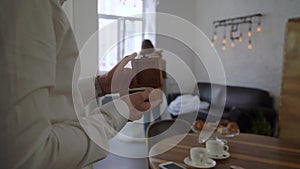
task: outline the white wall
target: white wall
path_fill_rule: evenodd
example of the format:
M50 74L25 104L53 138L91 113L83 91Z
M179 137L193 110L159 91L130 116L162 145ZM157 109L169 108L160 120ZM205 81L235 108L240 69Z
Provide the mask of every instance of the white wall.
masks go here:
M157 35L156 47L160 48L164 50L163 57L166 61L166 68L167 72L173 73L177 75L176 79L181 83L183 88L183 92L189 93L193 91L194 85L195 84L189 83L191 81L190 77L192 76L187 70L182 68L184 66L176 59L173 58L177 56L193 71L194 69L194 65L193 61L195 56L191 50L187 47L186 47L184 43L179 40L171 39L174 37L170 37L162 35ZM184 19L194 24L196 20L195 10L196 11L196 0L161 0L157 8L157 12L170 14ZM157 17L156 28L157 26L157 32L165 32L162 30L168 29L173 32L173 28L168 25L170 21L164 17ZM168 77L167 82L167 92L177 92L176 83ZM186 33L187 39L191 41L195 41L194 36Z
M98 25L97 6L97 0L84 0L86 1L78 0L66 0L63 5L62 7L64 10L67 16L72 27L77 40L78 45L80 49L84 46L87 41L98 29Z
M74 28L74 32L76 36L78 43L79 48L83 48L82 47L91 36L92 35L97 31L98 27L97 5L97 0L83 0L85 1L79 0L73 0Z
M300 0L251 0L225 0L221 1L217 0L198 0L196 12L197 18L196 25L211 38L213 33L212 24L213 20L223 19L257 13L261 13L265 15L262 20L262 24L263 32L253 34L253 50L249 51L247 48L247 41L242 44L237 45L235 49L228 49L225 53L220 49L220 45L215 48L217 48L224 67L228 84L252 87L264 89L270 91L273 96L275 96L278 106L279 95L280 97L283 55L285 28L288 18L300 16ZM207 81L207 79L202 79L201 71L197 71L197 69L201 70L201 68L195 66L199 81Z
M283 56L284 41L285 25L288 18L300 16L300 0L225 0L221 1L215 0L161 0L157 8L157 12L168 13L186 19L200 28L210 38L212 34L212 21L215 20L246 15L256 13L261 13L265 15L262 21L263 33L253 35L253 50L249 51L246 46L246 42L240 44L235 48L224 52L218 50L220 57L225 69L226 77L228 85L236 85L259 88L267 90L278 100L280 95L281 79ZM96 0L89 0L85 1L77 0L73 0L73 24L80 48L85 42L97 29ZM162 36L157 38L157 47L165 49L181 57L194 72L198 81L208 81L208 77L202 65L195 57L193 53L187 48L182 48L180 42L168 43L165 37ZM186 75L178 69L178 73L181 77L180 79L186 82L185 91L192 91L193 85L188 83L186 79ZM195 46L209 42L195 39ZM174 64L170 58L167 62L167 68ZM157 30L161 29L158 18ZM172 81L171 83L169 87L172 88ZM204 53L203 57L205 57L205 50Z
M81 77L86 77L90 76L95 75L98 68L97 63L98 65L98 33L97 35L98 27L97 4L97 0L73 0L73 25L74 31L77 41L80 52L81 66Z

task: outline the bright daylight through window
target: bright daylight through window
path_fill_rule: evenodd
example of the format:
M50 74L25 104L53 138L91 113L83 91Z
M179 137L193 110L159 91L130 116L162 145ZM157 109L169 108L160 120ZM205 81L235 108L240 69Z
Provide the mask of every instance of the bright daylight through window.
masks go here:
M119 61L125 56L134 52L139 52L140 50L141 43L143 39L151 39L155 44L155 35L153 34L155 31L155 19L154 15L148 15L145 13L152 13L156 11L157 0L98 0L98 11L99 45L99 63L100 73L105 72L109 70Z

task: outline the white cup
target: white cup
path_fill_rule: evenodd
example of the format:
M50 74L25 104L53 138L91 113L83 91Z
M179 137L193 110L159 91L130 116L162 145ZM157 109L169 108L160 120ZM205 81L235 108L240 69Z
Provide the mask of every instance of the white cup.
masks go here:
M193 164L198 165L203 165L207 163L208 159L208 152L206 148L200 147L194 147L190 149L190 157Z
M224 145L224 142L223 142L219 140L208 140L206 143L206 147L208 151L209 154L215 156L222 155L227 151L229 150L229 146L228 145Z

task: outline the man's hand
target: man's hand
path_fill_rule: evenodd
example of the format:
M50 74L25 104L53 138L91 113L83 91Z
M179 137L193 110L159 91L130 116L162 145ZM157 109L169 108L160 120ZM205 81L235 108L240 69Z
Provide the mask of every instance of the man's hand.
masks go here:
M121 97L122 100L126 103L129 108L130 112L129 120L133 120L132 121L140 119L143 115L144 113L153 108L157 106L161 103L162 103L162 91L158 89L146 89L145 91L133 93L133 94L126 95Z
M128 68L125 68L125 66L137 56L137 52L132 54L125 57L107 73L105 75L99 76L97 78L101 87L103 93L106 94L114 93L116 92L128 90L130 83L131 82L133 78L133 74L132 69Z

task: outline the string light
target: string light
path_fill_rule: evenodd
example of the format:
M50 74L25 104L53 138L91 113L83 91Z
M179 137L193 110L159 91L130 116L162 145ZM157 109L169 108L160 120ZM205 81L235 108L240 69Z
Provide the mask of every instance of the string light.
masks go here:
M261 32L262 30L261 23L261 19L260 17L258 23L257 28L257 32Z
M226 37L225 35L222 43L222 50L225 51L226 49Z
M213 39L216 40L217 40L218 36L217 37L217 32L215 30Z
M249 40L248 49L251 50L253 49L252 42L250 38Z
M261 21L262 14L258 13L259 14L256 14L245 16L226 19L213 21L214 30L211 42L211 47L216 47L218 43L216 43L218 38L217 34L217 30L220 26L224 28L224 33L223 38L219 38L221 42L221 49L224 51L228 50L227 49L226 28L230 26L232 31L228 32L230 37L227 39L231 40L229 41L231 48L237 47L236 42L237 41L241 43L243 42L245 37L249 38L248 45L249 46L247 46L249 50L253 49L252 38L254 34L256 32L262 32ZM249 24L248 30L247 32L243 32L244 28L240 26L245 24ZM255 27L256 31L254 32L252 30L252 25L253 23L257 24L257 27Z
M252 36L252 24L250 22L248 32L248 37L251 38Z
M262 30L261 26L258 26L257 28L257 32L261 32Z
M214 38L212 38L211 43L211 47L215 48L213 47L215 47L214 42Z
M241 32L238 40L240 41L238 42L243 42L243 37Z
M223 44L222 46L222 50L225 51L226 51L226 44Z
M224 33L223 37L222 44L225 44L225 46L227 42L226 39L226 27L224 27Z
M226 39L226 35L225 37L224 35L222 43L225 44L227 43Z
M233 39L231 42L231 46L232 48L235 47L235 43Z
M226 51L226 42L227 44L226 37L226 27L224 27L224 33L222 43L222 50L225 51Z

